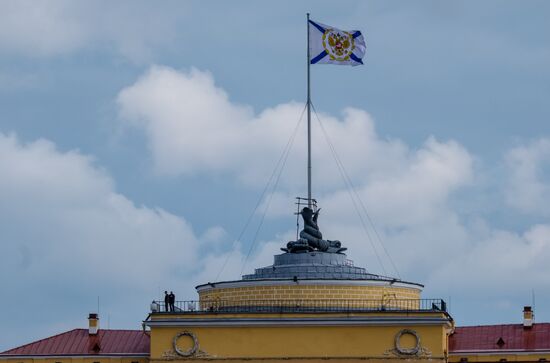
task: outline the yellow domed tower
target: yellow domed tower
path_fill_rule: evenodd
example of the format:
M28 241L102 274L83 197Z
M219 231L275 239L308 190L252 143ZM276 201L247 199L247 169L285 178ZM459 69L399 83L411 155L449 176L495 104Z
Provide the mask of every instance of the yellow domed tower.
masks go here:
M344 253L340 241L324 240L317 224L318 210L313 202L313 209L308 206L302 209L303 228L297 241L290 242L282 249L284 253L275 255L273 265L256 269L253 274L242 276L242 280L213 282L197 286L199 301L178 302L172 309L159 302L152 303L150 316L144 323L151 328L151 360L227 361L319 362L323 361L352 362L365 360L384 361L414 360L447 361L447 336L453 325L444 301L437 299L422 299L420 294L423 285L368 273L364 268L354 266Z
M242 280L203 284L197 287L202 308L211 306L216 309L253 305L258 306L272 306L307 309L307 307L332 309L347 308L354 309L369 308L368 304L380 305L380 302L389 309L401 308L408 309L419 309L422 285L368 273L365 268L357 267L346 256L340 241L324 240L317 224L319 210L316 205L317 201L313 200L299 212L303 218L303 228L297 240L289 242L285 248L281 248L285 253L275 255L273 265L256 269L254 274L244 275ZM300 201L307 198L296 198Z
M317 223L319 211L311 194L311 133L310 64L323 63L347 65L360 65L365 45L360 31L344 31L311 21L308 13L308 90L307 101L308 139L308 197L299 199L300 213L303 219L303 228L296 240L288 243L281 254L275 255L272 266L257 268L253 274L242 276L241 280L213 282L197 286L199 301L178 302L174 305L153 302L149 315L144 324L150 328L151 344L150 361L160 363L168 360L187 361L280 362L356 362L368 360L374 362L401 361L447 361L448 333L453 329L453 322L442 299L421 299L423 285L369 273L363 268L355 266L347 257L340 241L324 239Z

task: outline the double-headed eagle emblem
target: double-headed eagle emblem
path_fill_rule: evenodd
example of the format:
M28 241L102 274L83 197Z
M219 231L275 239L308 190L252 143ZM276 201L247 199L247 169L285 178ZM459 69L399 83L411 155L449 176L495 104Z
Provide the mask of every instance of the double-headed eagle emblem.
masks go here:
M326 29L323 35L322 41L323 47L329 56L332 60L341 61L345 61L349 60L350 56L355 48L354 39L351 33L345 31L341 31L333 29Z

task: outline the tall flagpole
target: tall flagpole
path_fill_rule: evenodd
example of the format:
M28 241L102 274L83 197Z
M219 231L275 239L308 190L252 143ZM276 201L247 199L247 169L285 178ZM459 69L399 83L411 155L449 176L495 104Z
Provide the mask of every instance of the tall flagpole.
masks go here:
M309 25L309 18L310 14L307 12L307 28L306 26L307 34L307 125L308 147L308 165L307 169L308 173L308 207L312 209L311 181L311 168L312 170L311 161L311 108L310 85L310 48Z

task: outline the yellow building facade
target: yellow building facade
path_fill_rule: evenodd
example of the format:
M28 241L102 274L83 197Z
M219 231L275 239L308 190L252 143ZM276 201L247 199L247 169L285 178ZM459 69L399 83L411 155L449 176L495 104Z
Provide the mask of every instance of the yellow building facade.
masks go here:
M356 267L341 253L312 252L276 254L273 265L259 269L237 281L223 281L197 286L199 301L180 302L171 312L160 302L154 303L145 324L150 329L151 341L150 359L154 362L171 360L200 361L266 361L281 362L324 361L353 362L362 360L385 361L418 360L446 361L448 356L448 334L453 330L453 321L446 311L443 300L421 300L422 285L370 274L365 269Z

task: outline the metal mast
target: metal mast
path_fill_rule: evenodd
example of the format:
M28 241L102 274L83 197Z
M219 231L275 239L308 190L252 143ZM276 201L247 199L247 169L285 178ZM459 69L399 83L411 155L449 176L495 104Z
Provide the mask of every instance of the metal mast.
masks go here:
M310 48L309 25L309 15L311 14L307 13L307 28L306 26L307 34L307 126L308 148L308 164L307 168L308 176L308 207L312 209L311 179L311 172L312 168L311 163L311 108L310 85Z

